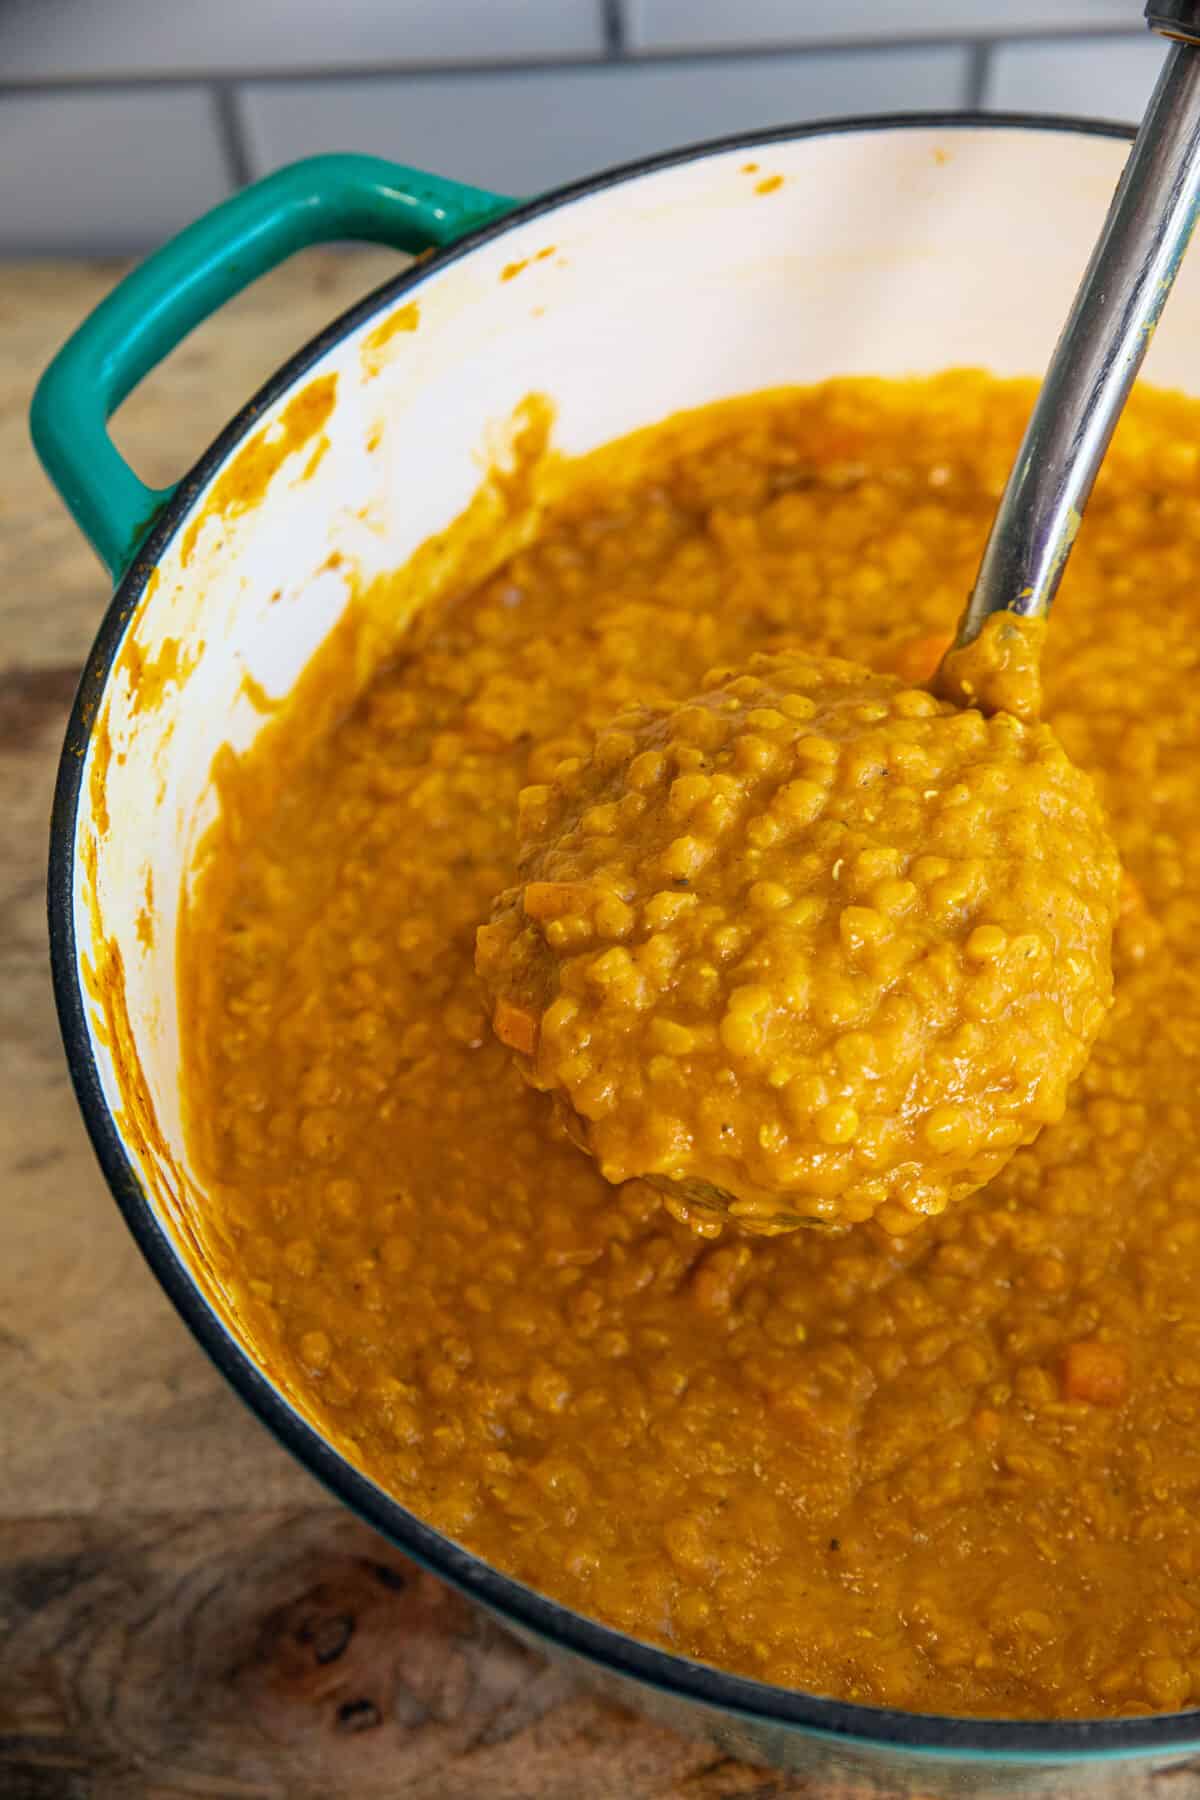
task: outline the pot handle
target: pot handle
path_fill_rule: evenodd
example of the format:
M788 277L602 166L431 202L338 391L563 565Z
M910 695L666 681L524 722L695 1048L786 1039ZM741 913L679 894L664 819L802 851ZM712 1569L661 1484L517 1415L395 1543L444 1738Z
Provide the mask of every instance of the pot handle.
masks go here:
M249 186L196 220L141 263L101 302L60 350L38 383L31 407L31 434L40 460L71 514L113 577L119 581L157 515L176 488L154 489L142 482L112 443L106 423L135 386L199 323L260 276L305 246L355 238L414 252L446 245L511 210L514 200L367 155L329 154L298 161Z

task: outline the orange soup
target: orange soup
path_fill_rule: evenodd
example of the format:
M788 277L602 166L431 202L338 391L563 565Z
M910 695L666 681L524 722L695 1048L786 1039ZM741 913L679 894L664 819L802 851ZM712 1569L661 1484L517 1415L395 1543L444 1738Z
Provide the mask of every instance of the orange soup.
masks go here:
M670 428L630 482L619 457L566 490L532 543L472 590L448 595L350 708L327 706L342 649L332 640L249 753L219 769L222 805L180 934L184 1083L192 1157L213 1198L207 1228L234 1280L257 1355L345 1453L416 1513L511 1574L626 1632L761 1679L860 1701L963 1714L1059 1717L1146 1712L1200 1703L1200 1433L1200 899L1200 404L1156 394L1136 396L1108 461L1056 609L1045 662L1045 713L1071 759L1094 779L1126 872L1114 945L1115 1001L1061 1116L978 1191L900 1236L874 1218L840 1234L697 1235L641 1180L608 1186L494 1035L473 949L496 895L517 882L517 795L587 752L605 723L633 705L668 706L782 638L914 682L929 676L966 592L1031 399L1031 387L957 373L912 384L852 379L716 410Z

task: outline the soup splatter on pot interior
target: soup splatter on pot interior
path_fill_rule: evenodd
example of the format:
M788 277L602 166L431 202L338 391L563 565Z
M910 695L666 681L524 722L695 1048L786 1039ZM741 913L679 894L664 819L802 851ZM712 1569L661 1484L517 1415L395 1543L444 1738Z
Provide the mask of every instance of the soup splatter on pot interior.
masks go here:
M901 1237L870 1221L840 1236L700 1237L673 1219L643 1181L609 1187L495 1039L472 952L494 895L516 882L517 793L586 751L595 731L632 703L665 706L782 638L916 682L930 675L967 589L1031 399L1031 387L962 373L916 383L850 380L721 407L664 427L623 486L621 454L565 492L528 549L429 616L351 708L339 710L336 637L245 757L220 759L221 808L180 929L183 1081L192 1159L212 1194L205 1228L258 1355L332 1439L414 1511L512 1574L625 1631L766 1680L857 1700L948 1713L1065 1717L1164 1710L1200 1702L1200 979L1200 807L1194 774L1200 745L1200 403L1138 394L1107 461L1059 601L1044 672L1046 713L1070 756L1096 781L1126 872L1113 952L1116 1000L1064 1113L983 1189Z

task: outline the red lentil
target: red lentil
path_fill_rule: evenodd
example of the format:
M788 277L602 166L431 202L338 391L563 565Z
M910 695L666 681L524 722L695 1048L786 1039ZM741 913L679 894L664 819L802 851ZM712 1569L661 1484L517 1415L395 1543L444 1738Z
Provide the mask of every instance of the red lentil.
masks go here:
M1031 388L961 374L913 384L852 380L663 428L659 466L579 486L507 566L439 612L344 717L319 704L337 651L331 644L246 757L221 767L222 813L179 940L186 1099L193 1159L211 1198L196 1223L258 1358L351 1458L433 1524L573 1607L697 1658L817 1692L917 1709L1029 1717L1141 1712L1200 1701L1200 820L1195 788L1200 738L1200 405L1174 396L1137 395L1111 449L1057 605L1045 670L1045 712L1072 760L1094 777L1128 875L1114 941L1115 1002L1063 1114L983 1188L901 1238L870 1221L843 1235L696 1238L637 1180L614 1191L578 1151L492 1031L472 959L493 895L516 881L516 803L629 705L667 706L698 690L704 674L802 630L808 648L890 672L945 630L959 610L1030 402Z
M852 663L791 650L753 655L742 672L716 669L692 699L624 712L603 729L587 759L566 758L550 783L524 788L518 799L521 884L503 894L477 937L476 966L496 997L493 1024L535 1087L554 1093L568 1110L568 1127L612 1183L643 1177L662 1187L676 1216L715 1212L758 1232L854 1224L871 1217L899 1235L986 1182L1047 1123L1057 1121L1111 1003L1110 947L1120 871L1092 786L1043 724L966 709Z

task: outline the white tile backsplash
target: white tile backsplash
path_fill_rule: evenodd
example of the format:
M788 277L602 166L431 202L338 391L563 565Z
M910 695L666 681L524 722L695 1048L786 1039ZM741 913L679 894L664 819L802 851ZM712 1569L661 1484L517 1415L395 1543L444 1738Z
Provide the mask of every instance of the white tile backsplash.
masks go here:
M965 103L967 54L952 47L736 59L728 65L706 60L665 66L621 64L556 71L552 78L526 73L399 78L362 83L298 82L252 85L242 90L247 142L256 173L319 149L336 148L372 152L505 192L531 194L624 160L695 140L809 118L829 117L896 107L955 108Z
M952 110L969 106L1135 120L1141 114L1165 50L1142 26L1142 0L0 0L0 252L128 251L152 243L221 196L228 184L322 148L360 148L511 192L532 192L656 150L750 128L880 111Z
M712 49L771 44L816 44L864 38L879 42L914 37L991 37L1028 32L1135 28L1143 18L1139 0L836 0L736 0L627 0L628 42L633 51Z
M1167 50L1163 39L1144 34L1082 41L1049 40L1008 43L992 51L982 99L988 109L1050 111L1055 113L1133 122L1140 120Z
M225 155L220 142L213 103L208 89L182 87L138 92L80 92L56 96L6 95L0 99L0 252L116 252L144 249L180 228L230 192Z
M598 54L604 45L602 0L0 0L0 79L7 82L132 76L354 68L379 64L499 60Z

